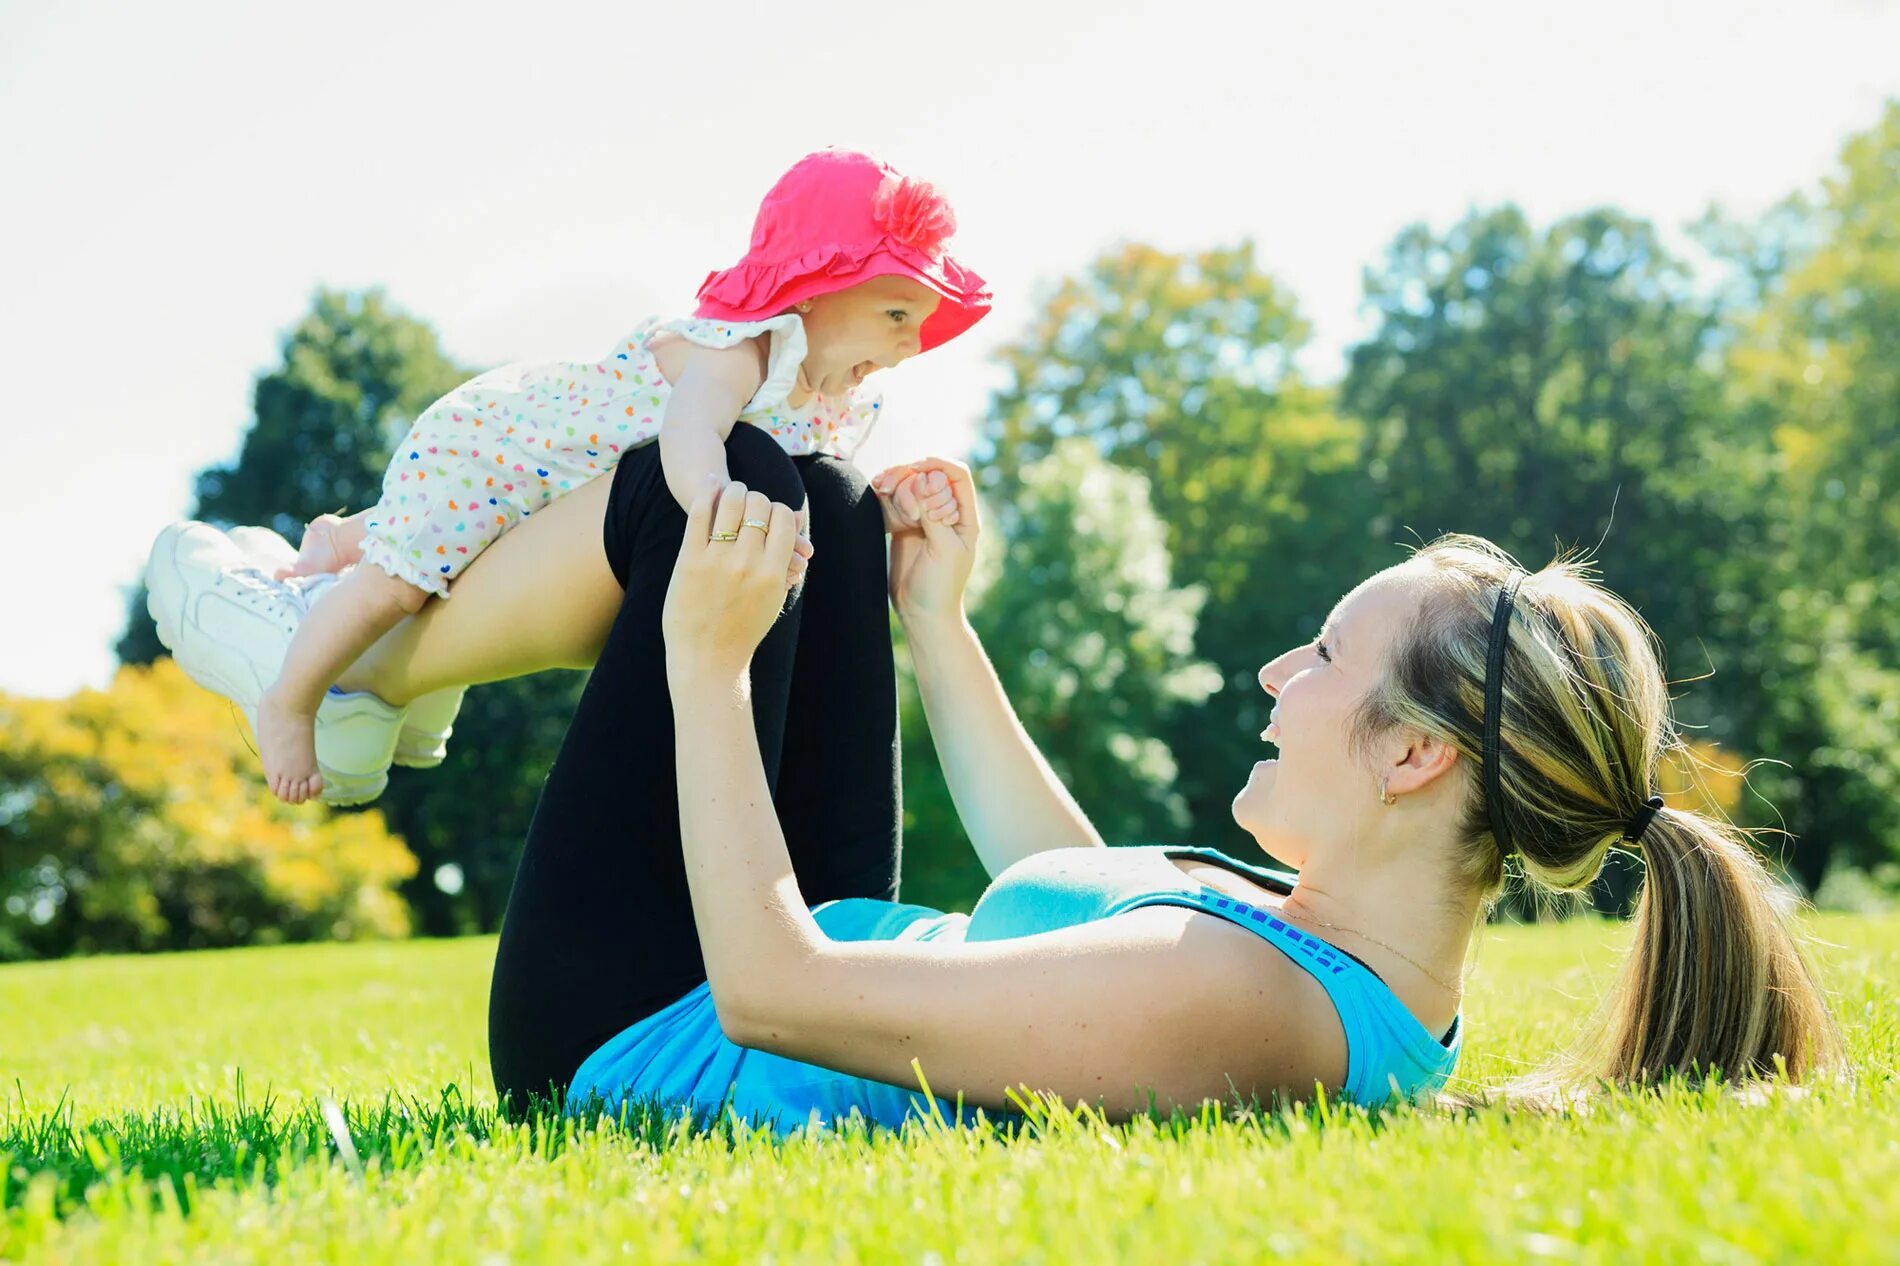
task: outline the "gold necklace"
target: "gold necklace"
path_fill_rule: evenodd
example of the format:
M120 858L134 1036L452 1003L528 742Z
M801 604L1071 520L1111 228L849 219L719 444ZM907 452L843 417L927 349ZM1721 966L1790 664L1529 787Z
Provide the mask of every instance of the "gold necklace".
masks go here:
M1399 957L1449 993L1462 998L1462 983L1458 986L1452 986L1420 963L1394 946L1356 929L1342 926L1316 917L1303 916L1303 920L1332 930L1348 932Z

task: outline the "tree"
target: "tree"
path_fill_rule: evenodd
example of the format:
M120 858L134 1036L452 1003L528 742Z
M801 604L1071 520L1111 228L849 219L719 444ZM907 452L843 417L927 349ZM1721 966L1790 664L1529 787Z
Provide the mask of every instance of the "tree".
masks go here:
M1722 560L1762 539L1766 517L1747 493L1765 487L1769 467L1759 437L1738 433L1723 409L1706 353L1714 318L1694 293L1687 269L1663 251L1649 225L1611 210L1589 212L1537 233L1514 207L1468 216L1441 238L1420 225L1403 232L1367 282L1367 298L1378 319L1372 336L1353 350L1341 402L1366 423L1366 456L1382 507L1423 540L1453 529L1485 535L1536 566L1560 543L1593 546L1612 583L1679 650L1702 628Z
M282 366L258 377L253 389L254 418L234 463L208 468L197 476L193 517L224 525L256 524L270 527L297 544L304 523L322 513L367 507L378 499L388 453L416 416L443 393L472 375L448 361L429 325L392 309L380 291L353 294L319 289L310 311L282 342ZM122 663L149 663L164 653L146 610L142 586L132 600L127 629L116 649Z
M121 667L110 687L60 700L0 698L0 959L402 935L410 925L394 885L416 873L416 860L374 811L344 816L278 803L253 775L246 738L231 725L229 706L198 689L167 659L146 667Z
M355 294L319 290L308 313L283 341L283 365L259 377L254 392L255 417L235 461L200 474L194 517L224 525L252 523L270 526L295 543L306 520L327 511L362 509L377 500L390 449L423 409L473 373L450 362L429 325L392 307L378 290ZM420 869L404 888L422 930L434 935L493 929L498 925L529 818L579 694L584 675L562 671L471 690L444 766L424 772L396 771L378 806L420 859ZM128 629L118 648L123 663L149 662L162 654L139 592L134 598ZM461 874L451 893L436 881L446 866Z
M1422 540L1454 529L1488 536L1534 569L1562 547L1589 547L1610 586L1637 607L1660 637L1672 680L1696 686L1679 694L1678 708L1712 761L1761 754L1753 707L1762 687L1755 664L1761 557L1777 549L1776 467L1765 428L1724 405L1718 372L1718 317L1684 265L1663 249L1651 225L1613 210L1588 211L1538 232L1515 207L1470 214L1441 236L1420 225L1403 231L1367 282L1368 301L1378 318L1372 335L1353 351L1341 401L1366 423L1366 459L1382 504ZM1633 877L1619 872L1598 899L1620 907Z
M1025 472L1069 436L1087 440L1106 461L1143 475L1166 535L1174 583L1206 593L1193 645L1219 672L1223 688L1196 706L1179 708L1156 735L1175 754L1190 836L1203 842L1239 843L1228 807L1257 748L1270 703L1254 681L1260 664L1290 646L1311 638L1344 588L1363 574L1384 531L1359 464L1358 431L1334 412L1330 395L1303 380L1294 357L1309 336L1289 294L1257 266L1251 242L1180 256L1136 244L1111 251L1057 287L1027 335L1000 353L1011 377L990 403L978 472L990 501L1006 507L1020 498Z
M1900 566L1900 293L1900 102L1891 102L1876 125L1845 143L1839 166L1815 197L1793 196L1754 225L1706 224L1707 239L1750 282L1729 312L1727 356L1735 413L1769 436L1779 476L1773 497L1778 537L1758 569L1758 601L1749 609L1753 672L1761 685L1750 722L1764 752L1787 761L1761 777L1787 827L1801 842L1794 859L1803 882L1815 886L1830 865L1871 867L1900 853Z
M1189 824L1174 757L1162 737L1178 713L1201 703L1220 685L1216 669L1192 654L1202 591L1173 586L1164 526L1151 508L1147 478L1108 464L1086 440L1060 439L1047 455L1016 472L1017 499L992 509L997 534L972 595L971 619L1023 724L1106 839L1125 843L1176 837ZM965 905L982 887L982 873L965 841L921 723L906 734L906 896L930 904Z

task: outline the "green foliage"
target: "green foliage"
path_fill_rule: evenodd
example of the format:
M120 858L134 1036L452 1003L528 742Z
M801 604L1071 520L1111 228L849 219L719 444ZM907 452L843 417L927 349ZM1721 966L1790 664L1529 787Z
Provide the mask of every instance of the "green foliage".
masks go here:
M433 770L393 770L389 789L377 803L423 864L422 876L405 890L420 929L432 934L485 932L499 928L522 845L544 782L574 714L587 674L552 670L527 678L482 685L467 692L445 763ZM426 880L442 865L454 865L464 878L461 892L452 894Z
M287 807L270 796L255 776L245 738L232 724L228 705L197 688L167 659L151 666L122 668L109 688L58 700L0 698L0 959L405 934L410 920L393 887L415 872L415 859L374 812L334 818L314 806Z
M392 308L378 289L356 294L319 289L310 311L282 341L282 366L259 376L253 388L254 419L234 463L209 468L198 475L193 517L220 524L258 524L274 529L296 544L306 521L328 511L361 509L377 501L390 448L419 413L442 394L472 375L447 360L431 327ZM142 586L130 603L128 627L116 650L122 663L149 663L164 653L145 608Z
M1772 463L1765 435L1724 410L1714 353L1715 318L1682 264L1663 249L1652 226L1614 211L1591 211L1538 232L1515 207L1471 214L1440 236L1420 225L1403 231L1366 284L1375 329L1352 353L1341 401L1366 424L1366 461L1381 512L1413 540L1458 530L1489 537L1534 569L1565 548L1590 548L1609 586L1639 609L1663 642L1666 667L1678 682L1714 675L1678 695L1678 710L1704 740L1750 751L1749 709L1760 687L1748 668L1755 651L1749 617L1762 599L1757 556L1773 539ZM1600 899L1615 907L1627 902L1630 874L1619 870Z
M1486 534L1535 567L1561 546L1592 547L1608 585L1637 605L1659 634L1697 750L1722 769L1750 768L1748 787L1710 795L1750 825L1789 828L1789 868L1811 889L1834 867L1877 870L1900 850L1900 460L1900 103L1844 148L1839 168L1816 195L1791 199L1753 225L1706 223L1704 240L1734 266L1720 284L1693 277L1644 220L1603 208L1536 229L1513 207L1472 213L1446 230L1407 228L1365 280L1374 325L1336 391L1305 381L1295 363L1308 334L1291 295L1262 268L1252 243L1177 256L1135 243L1112 249L1052 290L1028 330L999 353L1009 378L990 403L976 467L1008 563L977 617L1022 714L1112 837L1176 835L1245 852L1227 809L1270 708L1254 677L1264 660L1311 637L1344 587L1403 556L1401 545L1453 529ZM444 359L426 326L367 296L323 294L285 344L284 366L258 381L257 419L236 461L201 477L199 514L220 522L270 522L293 536L304 516L373 498L390 438L437 393L468 375ZM546 675L473 692L447 768L397 779L383 806L422 862L407 892L429 932L494 926L535 794L579 689L577 675ZM904 719L908 896L964 906L979 886L908 683ZM133 663L156 653L139 603L120 650ZM451 861L469 881L455 898L427 881ZM1599 895L1611 907L1628 898L1626 875Z
M1139 1119L1124 1126L1044 1103L1021 1130L840 1131L776 1141L726 1120L715 1125L637 1109L621 1124L595 1118L508 1124L485 1089L483 1000L493 940L289 947L221 954L17 965L0 969L0 1063L20 1084L0 1110L0 1259L35 1262L348 1261L355 1263L671 1261L797 1262L971 1260L1250 1262L1261 1260L1879 1261L1898 1237L1900 1089L1888 1072L1900 1058L1900 921L1834 917L1814 920L1825 978L1846 1021L1857 1081L1753 1098L1712 1087L1605 1098L1588 1112L1546 1116L1493 1107L1469 1113L1433 1108L1369 1114L1328 1102ZM1589 921L1488 931L1469 1001L1465 1077L1493 1086L1569 1041L1625 943L1625 929Z
M255 424L247 433L235 463L202 471L197 482L198 510L207 521L266 525L296 541L304 523L322 513L362 509L378 500L391 447L429 404L472 375L446 358L430 325L394 310L377 289L358 294L321 290L283 346L283 366L258 378L254 392Z
M1244 848L1227 814L1271 705L1254 680L1265 659L1314 634L1341 590L1367 571L1374 541L1368 486L1358 461L1357 429L1334 413L1329 393L1303 381L1293 359L1309 335L1285 289L1258 268L1252 244L1178 256L1134 244L1109 252L1056 289L1027 333L1000 353L1011 378L991 401L978 469L990 504L1007 508L1023 497L1026 471L1067 437L1082 437L1111 463L1145 476L1154 509L1164 524L1173 583L1205 594L1192 650L1215 667L1222 687L1197 705L1180 707L1156 730L1179 766L1178 792L1189 813L1183 827L1196 841Z
M1159 737L1182 709L1199 703L1220 686L1216 671L1192 652L1204 594L1198 587L1173 588L1164 526L1151 507L1148 479L1107 463L1093 446L1077 437L1058 440L1047 455L1016 471L1019 494L997 515L1005 540L971 617L1024 724L1107 839L1132 840L1172 837L1187 826L1186 806L1176 787L1178 771L1167 745Z
M1753 286L1729 306L1726 357L1733 413L1769 438L1778 474L1772 497L1779 528L1773 546L1754 559L1766 583L1751 629L1759 687L1748 727L1759 751L1790 762L1762 779L1808 856L1796 855L1804 881L1815 883L1829 865L1872 866L1900 852L1900 568L1900 332L1900 102L1894 102L1876 126L1845 144L1839 167L1815 198L1793 198L1752 226L1712 225L1707 239L1749 274Z
M1192 654L1203 592L1173 586L1164 527L1151 506L1147 477L1110 465L1088 442L1072 437L1058 440L1047 454L1016 472L1016 497L992 513L981 575L973 587L971 619L1024 726L1107 839L1123 841L1174 838L1189 824L1175 760L1161 737L1182 710L1197 705L1220 685L1217 672ZM912 685L905 706L905 898L942 907L968 908L986 882L955 817Z
M1308 638L1343 587L1404 555L1397 546L1457 529L1493 538L1534 568L1562 549L1589 549L1609 586L1636 605L1660 636L1684 720L1701 756L1726 771L1749 767L1749 789L1696 787L1671 771L1667 789L1733 810L1746 824L1791 830L1782 858L1811 889L1832 865L1872 866L1900 849L1900 529L1900 361L1900 104L1874 130L1851 141L1819 200L1792 199L1755 226L1708 225L1704 236L1736 265L1723 287L1698 282L1644 221L1606 208L1535 229L1515 207L1472 213L1443 233L1419 225L1402 232L1365 284L1374 323L1333 400L1300 379L1292 359L1306 336L1288 295L1256 267L1252 245L1179 257L1134 244L1109 253L1055 289L1029 333L1001 353L1012 379L992 400L979 471L1002 516L1025 495L1023 472L1068 436L1087 440L1111 463L1149 477L1178 582L1207 593L1193 652L1217 665L1226 688L1157 729L1176 759L1194 838L1226 844L1228 797L1268 705L1251 680L1258 663ZM1612 908L1628 901L1631 875L1616 875L1598 898Z

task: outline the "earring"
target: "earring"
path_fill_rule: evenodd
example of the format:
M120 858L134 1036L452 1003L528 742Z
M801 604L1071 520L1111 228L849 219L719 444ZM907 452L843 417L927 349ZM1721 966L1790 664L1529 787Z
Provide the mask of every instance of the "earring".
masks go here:
M1379 795L1380 803L1384 805L1390 805L1396 803L1397 797L1389 795L1387 787L1388 782L1387 778L1382 777L1379 790Z

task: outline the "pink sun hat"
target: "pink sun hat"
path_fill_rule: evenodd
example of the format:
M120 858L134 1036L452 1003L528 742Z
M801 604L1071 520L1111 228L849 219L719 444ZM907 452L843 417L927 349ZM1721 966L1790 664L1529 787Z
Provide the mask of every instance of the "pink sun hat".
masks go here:
M778 315L798 302L881 276L907 276L941 295L942 302L920 330L921 349L928 350L962 333L989 311L991 296L983 279L954 260L943 247L957 226L950 205L930 184L908 178L865 154L830 148L806 156L781 177L761 202L747 254L732 267L710 273L698 291L697 317L752 322Z

